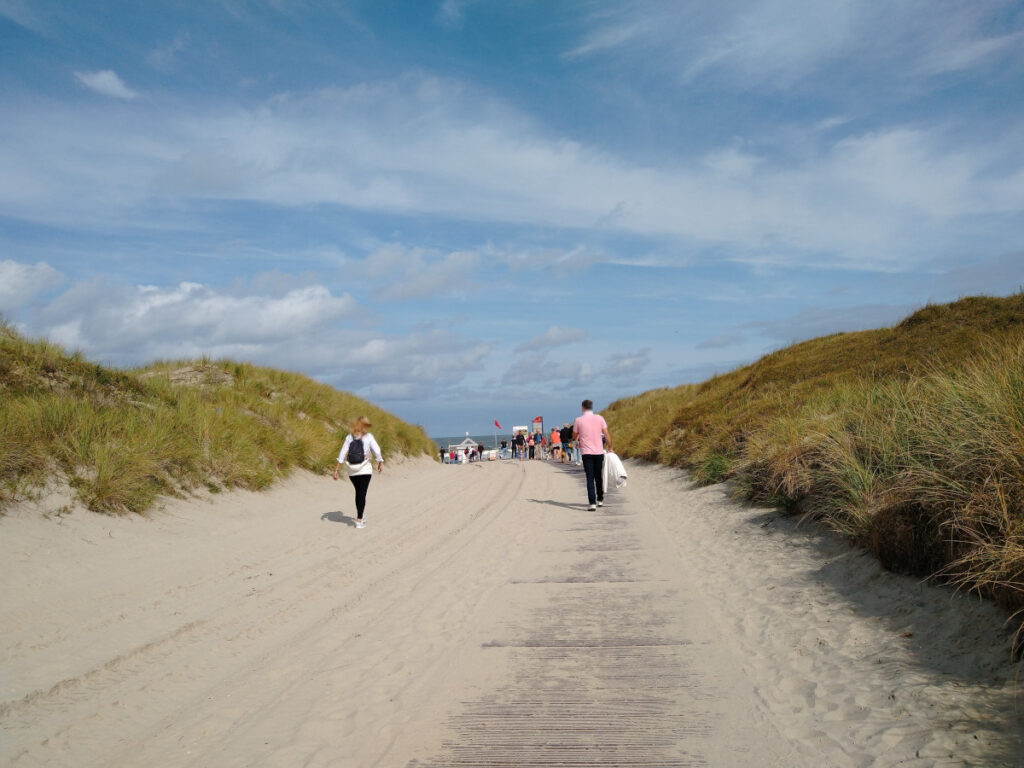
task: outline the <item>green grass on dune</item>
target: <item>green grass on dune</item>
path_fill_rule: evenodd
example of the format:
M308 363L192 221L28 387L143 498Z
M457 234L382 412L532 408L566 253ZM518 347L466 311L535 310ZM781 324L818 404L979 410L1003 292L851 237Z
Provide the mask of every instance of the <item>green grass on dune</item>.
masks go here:
M0 507L39 492L51 480L66 480L86 507L101 512L145 512L159 494L175 494L198 487L262 489L297 467L319 472L332 466L349 424L357 415L368 415L385 455L433 455L434 447L421 428L409 424L355 396L338 391L302 375L230 361L162 362L130 372L99 366L48 342L25 339L6 324L0 324Z
M895 327L819 338L776 351L750 365L699 384L656 390L614 403L604 413L623 454L690 469L696 481L711 484L732 477L741 496L815 516L870 549L886 567L899 572L940 578L991 597L1012 612L1024 612L1024 293L1005 298L976 297L920 310Z

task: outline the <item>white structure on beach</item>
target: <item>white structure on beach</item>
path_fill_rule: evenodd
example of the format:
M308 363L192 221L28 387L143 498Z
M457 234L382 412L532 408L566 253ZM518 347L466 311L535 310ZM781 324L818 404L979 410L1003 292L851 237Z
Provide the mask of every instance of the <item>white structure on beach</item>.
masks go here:
M460 463L468 463L468 457L465 450L468 448L471 456L476 454L477 446L481 444L471 439L467 431L465 440L457 444L449 444L447 453L450 455L451 451L455 449L456 455L456 461ZM494 450L488 450L484 449L483 456L483 460L490 460L497 457L497 452Z

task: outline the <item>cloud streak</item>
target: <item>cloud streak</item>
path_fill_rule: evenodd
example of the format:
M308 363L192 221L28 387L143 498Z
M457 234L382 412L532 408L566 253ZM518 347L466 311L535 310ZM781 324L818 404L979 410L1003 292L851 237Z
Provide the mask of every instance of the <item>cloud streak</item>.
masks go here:
M188 206L217 199L288 208L317 205L549 227L584 232L682 238L705 246L726 245L739 255L782 256L794 262L827 255L853 267L914 263L955 237L962 216L1016 214L1024 209L1024 166L1007 129L1006 138L975 145L956 141L940 128L888 128L825 140L799 162L784 165L730 148L660 167L639 165L577 142L546 136L523 115L452 82L418 77L274 99L257 108L185 115L171 120L76 110L75 122L59 111L21 115L5 133L6 149L0 151L0 167L13 170L19 184L0 182L0 208L10 216L87 227L106 220L128 220L166 227L165 218L151 213L169 207L173 216L187 215ZM555 250L556 258L574 257L571 252ZM24 157L47 158L29 166Z
M455 294L471 289L473 276L481 260L476 252L459 251L440 256L421 248L408 248L399 244L388 244L374 251L362 263L361 272L376 284L375 293L378 299L385 301L400 301Z
M93 72L73 72L75 78L87 88L101 95L124 100L131 100L137 98L138 94L127 86L114 70L102 70Z
M34 301L40 293L64 283L64 275L45 262L38 262L34 264L26 264L4 259L0 264L0 312L8 313Z
M871 80L875 86L897 91L910 81L994 64L1000 58L1022 62L1021 30L993 35L987 31L1011 3L1002 0L970 4L947 0L909 0L888 4L881 14L878 7L852 0L758 0L754 2L681 5L673 0L635 0L623 3L599 3L591 16L588 29L579 43L565 54L570 58L612 57L630 59L640 56L674 74L681 85L712 82L717 86L750 89L790 90L809 81L828 82L840 65L847 70L887 76Z
M514 351L518 353L551 349L579 342L586 337L586 331L562 326L550 326L543 334L534 337L517 345Z

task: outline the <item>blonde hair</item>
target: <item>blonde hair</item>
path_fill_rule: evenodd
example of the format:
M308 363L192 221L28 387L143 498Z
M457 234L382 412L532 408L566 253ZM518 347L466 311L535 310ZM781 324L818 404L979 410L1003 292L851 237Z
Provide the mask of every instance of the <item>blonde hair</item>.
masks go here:
M368 417L364 416L360 416L352 422L350 430L353 434L358 433L363 434L367 433L372 424Z

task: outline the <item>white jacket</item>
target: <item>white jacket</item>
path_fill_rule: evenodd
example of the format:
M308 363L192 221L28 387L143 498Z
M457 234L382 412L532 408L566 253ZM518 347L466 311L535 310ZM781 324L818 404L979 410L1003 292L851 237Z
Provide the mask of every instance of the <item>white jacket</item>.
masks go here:
M611 490L614 483L614 488L619 489L626 487L628 476L623 463L615 453L607 452L604 457L603 468L603 486L606 491ZM608 482L611 479L613 483Z
M363 462L355 466L348 464L347 459L348 450L353 438L351 434L347 436L338 457L338 462L346 466L349 476L373 474L373 467L371 460L371 455L376 457L378 462L383 462L381 450L371 432L362 436L364 447L365 458Z

